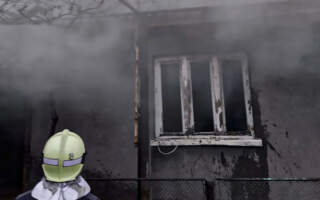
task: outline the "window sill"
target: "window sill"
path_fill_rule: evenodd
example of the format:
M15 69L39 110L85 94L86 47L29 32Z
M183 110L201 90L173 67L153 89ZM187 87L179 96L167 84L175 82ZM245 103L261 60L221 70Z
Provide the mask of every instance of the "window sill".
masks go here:
M220 146L235 146L256 147L262 147L262 140L260 139L255 138L251 136L162 136L151 140L150 145L153 146L199 146L203 145Z

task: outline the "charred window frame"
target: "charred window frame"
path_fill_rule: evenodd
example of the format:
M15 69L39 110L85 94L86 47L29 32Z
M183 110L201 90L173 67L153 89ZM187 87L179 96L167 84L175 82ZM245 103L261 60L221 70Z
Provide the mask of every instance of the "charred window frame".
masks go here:
M150 144L154 146L161 145L220 145L261 146L261 140L255 138L254 127L252 112L250 86L247 56L243 54L231 54L233 55L211 56L190 56L164 57L155 59L154 63L155 127L155 138ZM211 107L204 115L203 113L203 105ZM239 88L237 89L232 88L233 83ZM205 75L200 80L197 75ZM176 105L168 105L169 101L174 103ZM202 88L200 90L193 88L194 86ZM200 92L204 97L198 98ZM199 126L199 122L206 122ZM233 95L237 95L235 99ZM208 122L212 119L212 123Z

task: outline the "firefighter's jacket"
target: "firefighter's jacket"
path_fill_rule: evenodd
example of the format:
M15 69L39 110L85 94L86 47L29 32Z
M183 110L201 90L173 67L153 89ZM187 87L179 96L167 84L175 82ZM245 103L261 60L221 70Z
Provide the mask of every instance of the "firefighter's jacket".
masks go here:
M17 200L36 200L36 199L32 197L31 192L33 191L30 191L26 192L20 195L15 199ZM94 195L90 193L89 194L83 197L82 197L79 199L77 200L100 200L99 198Z
M100 200L96 196L90 193L91 188L90 187L86 181L80 176L79 176L73 181L61 183L57 183L48 181L44 178L31 190L18 196L15 200Z

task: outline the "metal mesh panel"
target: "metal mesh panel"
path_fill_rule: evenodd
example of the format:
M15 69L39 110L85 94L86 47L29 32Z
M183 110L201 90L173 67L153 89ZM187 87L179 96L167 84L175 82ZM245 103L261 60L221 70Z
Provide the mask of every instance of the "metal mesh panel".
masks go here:
M101 199L116 200L180 200L206 200L206 181L199 179L87 179L93 189L93 192L97 194Z
M185 180L183 181L165 181L149 182L151 183L146 182L143 184L148 184L146 185L150 186L151 196L153 200L193 200L195 199L204 200L206 199L205 192L205 188L203 182L197 181L191 181Z
M264 200L320 200L320 180L304 179L266 179L249 179L245 180L237 179L229 179L227 180L216 180L215 185L214 193L215 199L232 200L257 200L255 199Z
M216 179L212 181L206 181L202 179L88 179L89 182L93 189L93 192L102 199L115 200L320 200L320 179L282 179L260 178L232 178L230 179Z

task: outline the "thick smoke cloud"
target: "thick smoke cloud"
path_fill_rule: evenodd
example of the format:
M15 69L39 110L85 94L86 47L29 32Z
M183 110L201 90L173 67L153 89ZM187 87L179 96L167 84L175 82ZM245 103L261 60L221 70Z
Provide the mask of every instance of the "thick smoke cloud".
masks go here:
M121 60L121 50L126 55L130 54L127 49L118 46L120 40L127 40L130 46L130 34L124 35L125 31L122 25L114 23L107 24L100 21L92 21L82 24L76 25L74 29L66 30L50 26L43 25L31 26L2 26L0 32L0 36L3 41L0 48L1 62L1 68L10 70L21 78L15 79L14 84L19 91L26 94L41 92L47 92L62 87L94 88L95 87L101 88L101 81L106 80L112 84L120 78L126 79L126 73L115 67L116 63ZM130 64L127 69L130 70Z
M88 85L92 84L99 85L97 81L105 78L110 81L126 75L118 73L116 68L112 68L114 59L121 59L121 55L116 52L126 25L118 23L111 23L107 24L100 21L92 20L90 22L84 23L80 23L74 29L67 31L51 26L40 25L34 26L1 26L0 35L2 42L0 48L0 55L2 68L16 68L15 72L22 76L33 77L29 79L32 87L30 87L22 81L16 80L17 88L24 92L33 91L50 90L73 81L73 85ZM254 10L246 9L241 9L234 7L240 3L233 1L227 1L223 5L228 4L232 8L223 7L219 15L212 14L213 21L217 19L241 19L232 23L221 23L217 24L212 39L225 42L225 46L242 43L242 47L246 45L256 49L255 54L255 58L268 68L276 67L281 65L292 67L299 65L302 57L312 52L314 48L314 30L310 24L304 23L304 19L299 19L300 27L295 27L296 18L286 22L287 27L280 27L279 23L275 22L276 19L271 17L265 17L265 9L264 5L256 6ZM101 73L106 66L109 66L110 74L117 73L117 76L109 76L103 77L105 73ZM192 5L175 2L173 6L180 7L191 7ZM102 62L101 57L105 56L101 54L109 55L111 59ZM142 5L142 10L148 10L148 5ZM129 40L127 46L132 45ZM275 63L269 58L272 57ZM156 3L152 6L157 7Z
M67 30L56 26L38 25L1 26L0 31L1 42L0 47L0 86L2 115L0 119L1 131L0 139L2 141L1 156L8 149L16 149L6 156L17 160L9 163L17 167L3 172L12 171L12 175L21 170L23 158L25 132L29 131L32 162L30 178L37 179L41 177L40 160L41 150L50 134L67 128L78 133L85 141L87 150L90 154L86 168L93 173L102 173L101 177L106 177L108 173L121 174L125 177L134 176L135 168L127 169L126 166L135 162L134 156L123 165L119 166L125 155L134 155L135 153L132 137L133 119L134 61L133 36L126 23L100 18L80 20ZM112 149L120 145L128 147L120 152ZM8 179L21 180L17 178L4 176ZM57 115L58 121L54 125L54 119ZM118 135L117 139L112 139L114 134ZM29 112L24 106L31 107ZM21 155L19 159L15 158L17 154ZM106 154L106 146L108 146L108 151ZM14 127L20 127L19 131Z

